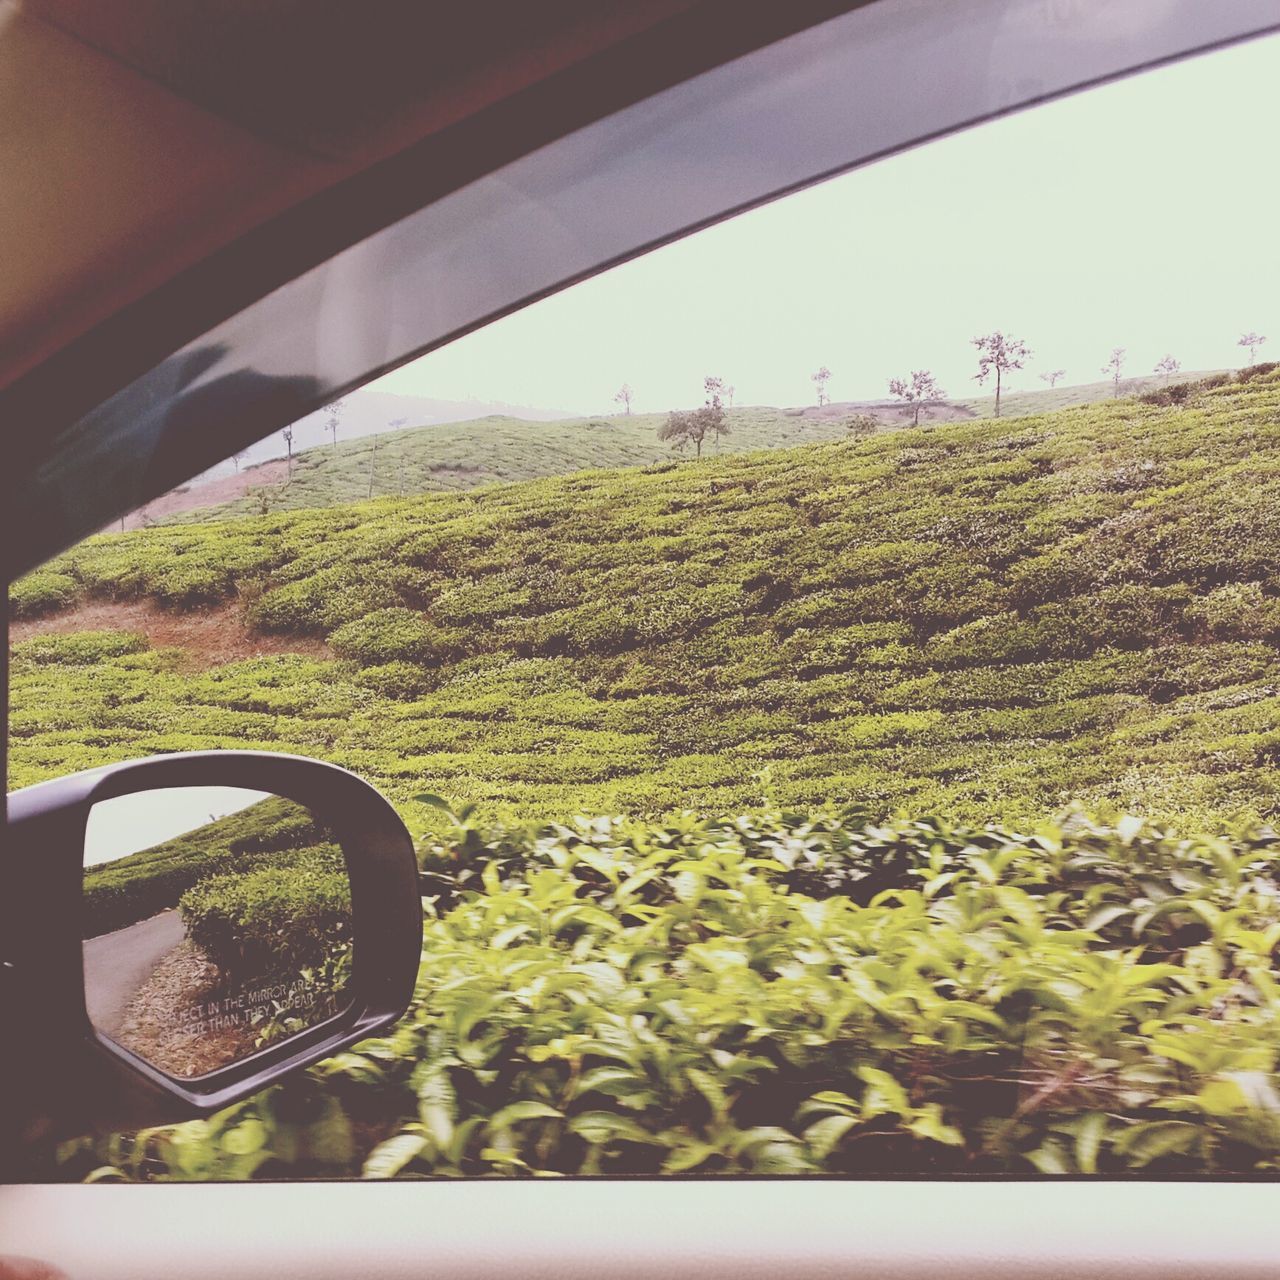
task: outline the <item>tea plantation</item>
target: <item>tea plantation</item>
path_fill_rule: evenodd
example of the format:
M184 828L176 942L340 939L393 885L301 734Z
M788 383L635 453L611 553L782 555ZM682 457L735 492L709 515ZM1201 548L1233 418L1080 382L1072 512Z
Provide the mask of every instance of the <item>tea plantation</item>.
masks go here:
M1273 642L1280 630L1280 385L1274 372L1196 392L1185 404L1101 403L1034 418L891 432L869 439L624 471L602 471L473 491L91 538L16 587L20 616L87 597L148 598L173 611L236 604L259 630L327 638L336 660L279 655L202 670L124 633L41 636L14 649L11 766L14 786L144 752L237 746L315 753L368 775L400 802L425 789L517 820L602 813L735 812L762 803L761 770L784 805L856 802L877 815L901 809L965 820L1034 821L1073 802L1152 816L1198 830L1237 816L1269 816L1280 775L1280 663Z
M14 604L28 618L97 598L145 599L171 610L236 608L262 632L327 639L333 659L283 655L206 668L123 632L38 636L13 650L12 784L140 754L211 746L310 752L358 770L388 791L419 836L431 907L417 1002L400 1028L210 1121L64 1147L63 1176L168 1177L613 1172L1272 1172L1280 1155L1276 976L1280 842L1269 824L1280 773L1280 374L1266 366L1154 396L787 449L94 538L19 584Z
M464 422L403 429L309 449L297 454L288 486L270 486L266 498L272 511L339 505L373 497L467 490L481 485L561 475L587 468L629 467L655 463L671 456L670 446L656 438L665 414L639 414L542 422L495 416ZM849 413L814 418L800 411L766 407L742 407L726 410L728 434L706 447L709 454L727 454L845 438ZM261 485L250 494L215 508L199 509L166 518L186 522L261 512Z

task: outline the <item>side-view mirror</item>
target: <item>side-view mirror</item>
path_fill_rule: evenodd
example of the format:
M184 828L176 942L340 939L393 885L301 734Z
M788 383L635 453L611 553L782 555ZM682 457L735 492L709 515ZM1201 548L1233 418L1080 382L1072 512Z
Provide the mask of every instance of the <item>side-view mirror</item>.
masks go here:
M91 770L10 793L4 857L0 864L0 1006L6 1040L21 1047L27 1078L19 1086L24 1111L73 1124L140 1124L210 1113L388 1026L404 1012L412 994L421 950L422 920L412 840L392 806L354 773L312 759L268 753L227 751L167 755Z

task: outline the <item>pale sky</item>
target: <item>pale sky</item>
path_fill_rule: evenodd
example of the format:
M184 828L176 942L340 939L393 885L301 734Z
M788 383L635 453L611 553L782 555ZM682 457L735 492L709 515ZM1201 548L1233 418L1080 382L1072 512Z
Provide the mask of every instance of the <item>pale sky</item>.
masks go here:
M135 793L96 802L91 809L86 830L84 865L89 866L111 861L143 850L258 803L272 794L236 787L196 786L162 788Z
M834 400L884 398L889 377L928 367L951 396L979 394L971 337L999 328L1025 339L1035 354L1012 386L1039 389L1043 370L1066 368L1066 383L1097 381L1113 346L1127 347L1126 375L1146 374L1168 352L1190 370L1248 363L1236 340L1249 329L1271 336L1257 358L1280 359L1280 37L1269 37L1092 90L988 124L864 168L694 235L537 303L369 385L374 389L454 399L478 398L597 414L615 412L612 395L625 380L633 386L637 413L701 403L703 376L715 373L737 387L736 404L812 404L811 373L824 363L833 371L829 393Z

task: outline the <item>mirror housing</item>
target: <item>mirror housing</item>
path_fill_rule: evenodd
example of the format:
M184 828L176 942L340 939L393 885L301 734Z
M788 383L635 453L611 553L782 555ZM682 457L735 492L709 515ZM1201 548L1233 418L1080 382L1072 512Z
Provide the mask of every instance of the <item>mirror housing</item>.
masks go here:
M395 810L371 785L345 769L304 757L248 751L212 751L158 756L94 769L9 793L5 857L0 863L0 1016L4 1021L11 1095L0 1103L20 1106L24 1117L38 1116L37 1130L71 1132L99 1126L132 1127L209 1114L364 1038L386 1030L403 1014L412 995L421 952L422 914L412 840ZM98 802L155 788L230 787L269 792L306 807L331 829L345 857L350 883L354 958L345 1007L326 1021L194 1079L178 1079L163 1072L93 1028L86 1007L83 950L83 860L90 810Z

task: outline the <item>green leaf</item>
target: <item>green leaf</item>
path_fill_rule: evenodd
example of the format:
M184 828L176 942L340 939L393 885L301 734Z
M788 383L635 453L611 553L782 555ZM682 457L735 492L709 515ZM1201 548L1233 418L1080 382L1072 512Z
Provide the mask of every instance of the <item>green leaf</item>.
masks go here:
M1116 904L1111 904L1097 909L1088 916L1084 923L1083 928L1091 932L1098 932L1114 921L1134 914L1132 907Z
M513 941L534 932L533 926L527 923L519 923L507 927L494 934L490 941L490 945L496 950L503 950Z
M862 1066L857 1069L858 1076L868 1085L861 1103L863 1118L869 1118L888 1113L904 1116L911 1112L911 1106L905 1091L895 1078L887 1072L877 1068Z
M846 1115L829 1115L804 1129L803 1137L818 1160L825 1160L847 1132L858 1124L857 1117Z
M1050 1175L1060 1175L1072 1173L1070 1164L1060 1145L1053 1140L1049 1140L1030 1153L1026 1157L1039 1173Z
M490 1122L491 1129L501 1129L520 1122L533 1119L563 1119L563 1113L550 1105L532 1100L526 1100L513 1103L498 1110L493 1116Z
M1163 1156L1188 1152L1200 1138L1200 1126L1191 1123L1171 1120L1139 1123L1121 1134L1113 1143L1117 1153L1128 1157L1131 1167L1140 1168Z
M915 1115L905 1127L917 1137L951 1146L963 1146L965 1141L964 1134L957 1128L945 1123L941 1106L936 1103L929 1103L918 1109Z
M454 813L451 803L439 795L432 793L418 793L410 798L414 801L440 810L452 817Z
M625 1141L650 1145L662 1145L662 1140L635 1121L611 1112L595 1111L578 1114L569 1121L568 1129L590 1143L600 1145L615 1141Z
M715 1116L721 1117L727 1114L730 1105L728 1095L719 1082L709 1074L697 1068L690 1068L687 1073L689 1080L710 1105Z
M397 1135L377 1145L368 1155L363 1165L362 1176L371 1179L393 1178L426 1149L427 1141L423 1135L406 1132Z
M267 1138L267 1127L258 1119L248 1119L226 1133L221 1137L221 1145L224 1150L233 1155L246 1155L259 1150L265 1145Z
M1093 1174L1097 1172L1097 1159L1103 1137L1106 1131L1107 1121L1106 1114L1099 1112L1093 1112L1085 1117L1076 1128L1075 1158L1079 1171L1086 1174Z

